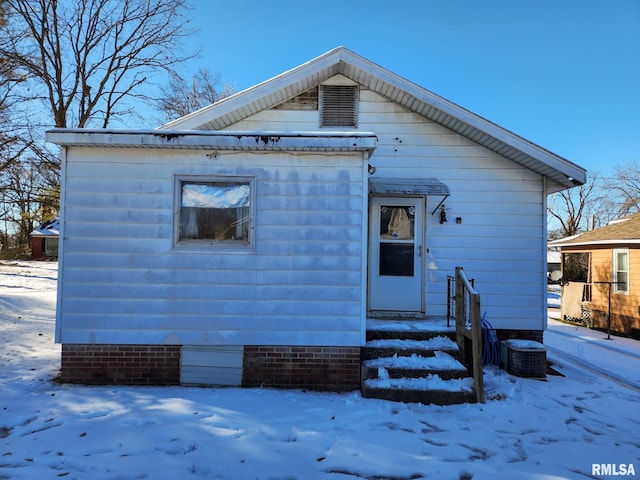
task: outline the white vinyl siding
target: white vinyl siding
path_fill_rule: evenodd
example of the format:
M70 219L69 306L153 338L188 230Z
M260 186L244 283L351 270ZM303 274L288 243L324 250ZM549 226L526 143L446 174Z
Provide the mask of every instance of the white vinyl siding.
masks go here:
M134 343L208 345L278 344L335 345L360 345L362 335L362 237L365 231L361 213L364 203L362 186L363 162L361 154L220 153L213 163L205 152L150 149L108 149L70 148L67 153L66 184L63 215L65 232L60 319L60 342L65 343ZM174 246L175 177L224 176L255 178L255 248L251 250L179 249Z
M438 213L430 215L442 197L428 197L426 210L425 291L427 315L444 316L447 311L447 275L453 274L456 266L462 266L470 277L475 278L477 287L482 296L482 311L495 328L544 329L546 314L546 298L541 293L546 289L546 240L544 179L539 175L491 151L440 125L412 112L365 88L361 88L359 94L359 113L358 130L377 133L378 145L367 162L378 169L374 177L403 178L435 178L448 185L452 195L444 202L448 221L440 225ZM318 112L262 111L240 122L228 129L285 130L307 131L316 128ZM456 225L456 217L461 217L461 223Z
M140 343L204 345L360 345L363 340L366 250L366 167L360 154L280 153L220 153L213 158L202 151L70 147L67 156L63 211L65 239L62 243L64 258L58 340L67 343ZM438 216L430 213L442 198L427 197L424 254L426 314L444 317L447 310L447 276L461 265L482 296L482 310L494 328L544 329L545 321L546 251L544 179L531 171L362 87L358 104L358 130L376 133L379 144L367 161L377 169L375 177L436 178L450 187L451 195L445 202L448 221L440 225ZM210 249L177 249L174 243L175 177L192 175L250 177L255 179L254 250L228 249L217 254ZM229 127L229 131L317 131L320 111L274 109L258 113Z

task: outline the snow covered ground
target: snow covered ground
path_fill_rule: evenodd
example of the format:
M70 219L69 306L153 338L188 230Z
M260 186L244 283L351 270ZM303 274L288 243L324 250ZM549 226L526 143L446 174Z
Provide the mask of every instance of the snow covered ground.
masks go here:
M592 464L609 464L607 473L621 472L620 464L640 477L640 391L639 384L640 342L624 339L602 340L603 334L551 321L546 337L550 356L563 376L548 376L545 381L516 378L501 370L485 369L488 403L450 406L407 404L361 398L358 392L340 394L262 389L158 387L87 387L52 383L59 367L60 345L53 344L56 264L45 262L0 262L0 479L289 479L524 479L534 480L608 478L592 469Z

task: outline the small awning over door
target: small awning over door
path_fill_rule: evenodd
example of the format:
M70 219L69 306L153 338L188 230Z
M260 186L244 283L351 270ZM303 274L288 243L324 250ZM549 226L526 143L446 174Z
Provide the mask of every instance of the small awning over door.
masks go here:
M403 195L412 195L441 196L442 198L440 202L434 211L439 207L450 194L449 186L434 178L391 178L371 177L369 180L369 192L373 194L386 195L384 194Z

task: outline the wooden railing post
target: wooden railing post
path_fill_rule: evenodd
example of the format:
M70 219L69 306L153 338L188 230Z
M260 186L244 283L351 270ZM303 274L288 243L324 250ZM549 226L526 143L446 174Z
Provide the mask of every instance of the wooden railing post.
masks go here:
M480 296L469 281L463 271L462 267L456 267L455 282L456 280L456 293L455 297L456 303L455 309L456 319L456 338L463 359L465 362L467 357L466 346L466 338L471 339L472 361L472 372L474 380L474 385L477 401L481 403L485 403L482 361L482 336ZM469 310L471 326L471 332L467 328L466 322L467 316L466 300L468 295L469 301Z
M477 292L470 296L472 332L472 346L473 368L473 374L475 386L477 401L481 403L485 403L484 393L483 370L482 360L483 356L482 349L482 332L481 319L480 296Z
M456 331L456 339L463 359L465 359L465 342L464 340L465 336L463 332L466 330L465 322L466 318L466 310L464 286L461 276L462 267L456 267L455 274L455 309Z

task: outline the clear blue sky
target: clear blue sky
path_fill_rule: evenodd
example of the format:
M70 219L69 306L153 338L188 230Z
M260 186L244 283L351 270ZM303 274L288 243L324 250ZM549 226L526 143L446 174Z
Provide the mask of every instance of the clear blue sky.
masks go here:
M609 175L614 166L633 160L640 161L640 0L325 0L318 2L287 0L192 0L195 27L200 30L193 43L203 49L199 63L242 90L297 66L340 45L574 162L588 169Z

